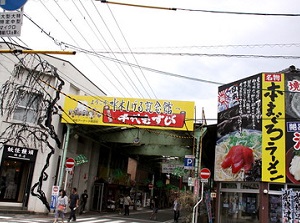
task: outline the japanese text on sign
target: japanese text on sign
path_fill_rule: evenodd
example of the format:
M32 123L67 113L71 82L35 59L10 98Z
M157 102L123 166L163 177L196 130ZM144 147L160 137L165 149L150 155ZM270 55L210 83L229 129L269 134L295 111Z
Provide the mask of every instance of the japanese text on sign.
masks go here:
M246 80L240 83L239 86L239 95L238 97L240 101L239 106L239 114L238 123L239 131L242 132L242 128L243 120L244 117L248 117L249 121L250 119L252 124L252 129L256 129L257 128L257 124L260 123L261 117L261 91L260 93L261 85L261 79L258 75L258 77L251 79Z
M1 12L0 15L0 36L3 37L9 37L20 36L21 34L21 28L23 17L23 12L14 11L12 12Z
M193 131L193 126L194 112L194 102L167 100L138 99L136 98L119 98L111 97L81 96L75 95L71 98L67 97L65 103L64 110L68 111L68 114L63 114L62 122L82 124L105 125L111 125L115 126L122 125L137 125L142 128L160 128L178 130L184 129L189 131Z
M6 145L4 145L3 159L4 158L11 158L25 160L31 161L35 161L37 153L37 150L21 147Z
M262 115L262 132L263 136L262 149L262 180L268 182L285 182L285 116L285 112L284 107L285 103L284 96L284 75L276 73L277 74L263 74L263 92Z

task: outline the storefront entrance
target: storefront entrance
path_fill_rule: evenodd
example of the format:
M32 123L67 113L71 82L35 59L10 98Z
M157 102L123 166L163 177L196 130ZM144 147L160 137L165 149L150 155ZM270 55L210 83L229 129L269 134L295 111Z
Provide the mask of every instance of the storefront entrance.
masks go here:
M11 146L4 146L2 157L0 173L0 202L9 202L20 203L20 206L27 207L28 200L34 167L34 162L36 157L37 151L28 149Z
M247 223L245 222L259 223L258 208L259 210L259 195L258 184L254 183L253 184L247 183L221 183L220 195L219 220L218 222L223 223Z
M92 205L91 210L96 211L102 212L103 199L104 183L95 183L93 187L92 196L93 197L92 201Z

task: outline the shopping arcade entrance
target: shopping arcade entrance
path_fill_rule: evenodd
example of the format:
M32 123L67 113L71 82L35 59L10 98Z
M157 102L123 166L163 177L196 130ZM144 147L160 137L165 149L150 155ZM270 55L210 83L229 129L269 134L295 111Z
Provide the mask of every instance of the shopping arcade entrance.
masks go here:
M93 140L103 146L104 150L109 151L113 148L120 151L125 152L131 157L139 159L139 162L156 168L156 172L160 172L162 159L167 156L182 157L186 154L191 154L192 152L194 140L192 136L193 132L163 131L149 131L146 129L124 129L113 127L108 127L84 125L76 126L75 125L70 127L70 138L76 138L85 137L89 140ZM101 211L101 208L105 208L106 196L103 183L103 186L94 184L93 188L89 189L93 193L93 197L97 195L97 199L91 203L90 207L95 210ZM139 141L138 143L134 140L139 136ZM104 196L102 190L104 190Z
M171 156L184 157L185 154L191 154L194 143L193 132L183 131L176 131L145 129L135 128L113 127L102 126L80 125L71 125L71 136L77 135L81 135L89 139L96 141L102 145L106 146L112 146L113 144L124 151L127 151L129 155L159 156Z

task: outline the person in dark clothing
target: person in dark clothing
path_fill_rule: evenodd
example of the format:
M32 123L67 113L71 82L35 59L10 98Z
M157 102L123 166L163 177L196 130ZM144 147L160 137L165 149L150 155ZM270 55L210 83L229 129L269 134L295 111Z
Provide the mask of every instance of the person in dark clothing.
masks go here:
M173 202L174 217L174 223L177 223L179 219L180 215L181 204L180 203L177 196L176 198L175 196L174 204Z
M80 210L79 214L85 213L85 208L87 201L88 197L87 190L84 190L84 192L85 193L81 194L80 201Z
M6 177L5 176L1 176L0 179L0 198L2 198L3 200L6 189L7 185L6 184Z
M157 218L157 214L159 206L159 201L157 196L156 195L152 201L152 206L153 210L151 214L150 219L152 219L156 220Z
M70 206L69 207L71 210L70 215L68 221L69 222L70 222L72 218L74 222L75 220L76 222L76 217L75 212L78 206L79 202L79 195L77 194L77 190L78 189L74 188L72 190L72 193L69 198L69 202Z

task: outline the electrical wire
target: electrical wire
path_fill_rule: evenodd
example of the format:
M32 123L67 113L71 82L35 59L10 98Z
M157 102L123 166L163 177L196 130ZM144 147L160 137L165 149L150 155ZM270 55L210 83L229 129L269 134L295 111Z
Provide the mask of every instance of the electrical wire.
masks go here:
M206 83L214 84L219 85L223 85L224 83L217 82L213 81L206 80L192 77L185 76L169 72L157 70L158 69L148 68L150 67L139 66L135 64L130 64L131 66L136 67L152 72L166 75L175 77L180 78ZM116 59L108 57L106 57L100 54L96 54L93 52L89 51L85 49L78 48L76 47L65 43L69 48L74 49L77 51L78 51L91 54L95 56L104 58L105 59L115 61ZM126 65L129 65L125 62L120 60L117 60L117 61Z
M194 12L211 13L222 14L241 15L260 16L271 16L290 17L299 17L300 15L300 14L296 13L266 13L248 12L244 12L224 11L211 10L195 9L191 9L171 7L150 6L146 5L134 4L125 3L117 2L102 0L95 0L97 1L101 1L101 3L115 4L117 5L128 6L144 8L155 9L166 10L177 11L177 10Z
M275 56L255 55L246 55L220 54L190 54L189 52L189 55L200 56L209 56L228 57L238 57L247 58L251 57L270 58L275 58L298 59L298 57L292 56ZM129 64L132 66L136 67L140 69L144 69L152 72L169 75L179 77L197 81L202 81L208 83L216 84L219 85L224 84L218 82L202 80L200 79L196 79L188 77L182 76L184 75L173 74L169 72L160 71L155 69L143 67L141 66ZM101 56L100 57L119 63L122 62L118 59L114 60L110 58L104 57L100 55L96 55L97 57ZM227 45L230 46L234 47L236 46L240 47L246 46L244 45ZM82 50L81 52L87 53L87 52L91 54L92 53L86 50ZM72 45L62 42L59 43L68 45L69 48ZM271 44L270 44L264 44L262 45L271 46ZM279 46L283 44L276 44L277 47L277 45ZM43 31L43 30L40 26L39 28ZM47 34L50 37L55 39L48 34ZM245 45L251 47L252 45ZM123 64L127 64L126 63L122 61ZM203 46L206 47L212 47L210 46ZM254 46L259 46L258 44ZM216 47L220 47L221 45L220 46L216 46ZM178 55L182 55L180 54L178 53ZM47 33L45 32L44 32L45 34ZM224 46L225 48L226 46L226 45Z
M265 55L245 54L218 54L198 53L194 53L182 52L178 53L174 52L134 52L134 54L143 55L148 55L173 56L195 56L218 57L226 57L245 58L261 58L280 59L299 59L300 57L300 56L284 55ZM116 54L122 53L123 54L131 54L131 52L126 52L122 51L124 52L113 52ZM101 51L97 51L97 53L102 54L106 54L109 52Z
M122 73L125 78L125 79L127 82L137 94L138 95L141 97L143 97L141 93L137 87L134 83L134 82L130 80L130 78L128 74L124 68L120 63L118 67L117 64L115 64L118 70ZM91 17L90 12L89 14L86 8L82 3L80 0L80 3L82 7L85 11L88 16L92 22L94 26L103 40L106 44L109 49L111 50L111 55L112 53L114 57L117 58L115 54L112 51L108 43L104 37L99 30L93 19ZM110 31L110 30L103 18L99 12L95 5L94 6L98 14L102 21L105 25L115 43L116 43L119 49L120 49L119 45ZM103 44L98 37L91 26L88 24L90 28L91 29L98 40L102 45L103 47ZM82 14L78 7L76 6L78 11ZM127 78L124 76L124 72L126 74ZM84 18L86 22L87 22L84 16L82 15ZM126 58L124 54L123 56L125 58ZM75 5L74 1L73 2ZM92 2L94 5L93 1ZM122 69L119 68L121 67Z
M72 19L70 19L66 13L58 3L59 2L55 2L56 4L63 13L65 16L75 29L80 35L93 51L93 47L90 44L78 29L73 22ZM121 87L122 85L122 84L119 78L118 79L115 75L107 65L101 60L102 63L106 68L119 84ZM128 88L123 88L127 93L128 94L131 96L130 92L126 89ZM116 90L118 88L113 84ZM124 78L128 81L130 80L128 79Z
M76 26L72 21L71 17L70 19L69 17L66 13L58 3L59 2L55 1L56 5L57 5L64 15L68 20L83 39L92 50L94 51L92 46L91 45ZM109 72L119 84L121 87L122 85L122 84L119 79L119 77L118 79L109 67L108 67L106 63L105 63L101 60L102 63L106 68ZM115 88L116 89L118 89L114 83L104 74L110 82ZM126 88L124 88L126 92L130 95L130 94Z
M199 49L207 49L226 48L252 48L250 49L256 48L260 48L271 47L269 48L282 47L280 48L286 47L290 48L291 47L300 47L300 43L275 43L273 44L265 43L263 44L237 44L219 45L204 45L196 46L198 45L190 46L174 46L156 47L148 47L134 48L135 50L140 49L190 49L194 48Z
M48 37L53 40L55 44L61 47L62 46L64 46L64 43L57 40L53 37L50 34L50 32L48 33L28 16L25 12L24 15L24 16L37 27L41 30L41 32L45 34ZM45 4L41 1L40 2L44 7L50 14L53 18L66 33L73 41L75 44L79 46L79 44L73 37L65 28L54 15ZM116 87L112 81L108 78L94 61L87 55L85 55L89 60L97 69L115 88L121 95L123 95L122 92L120 92L119 88ZM104 85L101 87L107 92L109 92Z
M118 23L109 6L108 7L109 11L110 9L111 14L114 19L115 23L116 23L119 30L127 46L130 51L131 52L132 52L131 54L134 59L136 64L138 65L139 64L137 60L128 43L128 42L125 37L119 25L118 24ZM156 99L157 97L154 92L152 88L149 83L149 82L145 76L145 75L142 70L143 69L139 69L141 72L148 85L148 86L152 93L155 97ZM147 93L149 97L150 99L151 97L144 86L139 78L132 68L132 66L130 66L137 79L143 88L146 93L147 91ZM129 63L127 60L125 61ZM125 58L126 60L126 57Z

